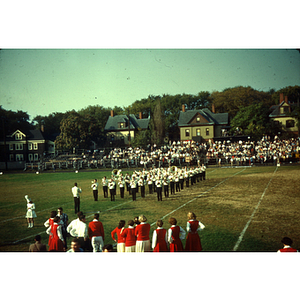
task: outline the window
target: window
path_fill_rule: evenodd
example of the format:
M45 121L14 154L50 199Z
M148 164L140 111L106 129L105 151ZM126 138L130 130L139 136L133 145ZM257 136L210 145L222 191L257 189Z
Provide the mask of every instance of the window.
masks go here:
M209 128L206 128L206 136L209 136Z
M16 154L16 161L23 161L24 160L23 155L24 154Z
M15 138L15 140L22 140L22 134L20 133L16 133Z
M33 149L33 145L34 144L30 143L28 145L28 150L32 150Z
M187 129L185 131L185 136L188 137L190 136L190 131L191 130Z
M9 146L9 150L14 150L14 144L10 144Z
M32 144L34 145L34 150L38 150L38 144L36 143Z
M291 128L295 126L295 121L293 120L287 120L286 123L286 128Z
M38 161L39 160L39 156L36 152L34 155L34 161Z
M118 124L118 128L121 129L126 127L125 124L125 122L119 122Z
M200 122L200 117L197 117L196 120L196 122Z
M23 144L21 143L17 143L15 146L16 150L23 150Z
M10 161L14 161L14 154L10 154L9 159Z
M196 134L197 136L201 136L201 133L200 129L196 129Z
M33 161L33 154L29 154L28 157L28 159L30 162Z

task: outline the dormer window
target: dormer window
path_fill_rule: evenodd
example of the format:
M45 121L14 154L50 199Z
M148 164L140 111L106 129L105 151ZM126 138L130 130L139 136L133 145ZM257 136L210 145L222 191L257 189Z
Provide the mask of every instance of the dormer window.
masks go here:
M22 140L22 134L20 133L16 133L15 136L15 140Z
M196 123L197 121L199 124L200 120L200 117L197 117L196 119Z
M126 123L124 122L119 122L118 124L118 128L121 129L125 128L126 127Z

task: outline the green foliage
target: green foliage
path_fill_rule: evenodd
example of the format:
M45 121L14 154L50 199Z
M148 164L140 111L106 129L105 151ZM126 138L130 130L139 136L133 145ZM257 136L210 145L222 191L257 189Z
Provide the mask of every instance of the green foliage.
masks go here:
M291 103L297 103L297 101L300 101L300 86L296 85L297 86L289 86L281 89L277 91L272 94L272 99L273 103L278 104L279 104L280 98L280 93L282 93L285 95L283 96L288 96L288 101Z
M40 129L42 124L43 126L44 124L44 130L45 134L50 135L59 134L60 132L60 124L62 120L65 115L64 113L54 112L56 113L52 113L47 116L45 116L37 115L33 120L36 129Z

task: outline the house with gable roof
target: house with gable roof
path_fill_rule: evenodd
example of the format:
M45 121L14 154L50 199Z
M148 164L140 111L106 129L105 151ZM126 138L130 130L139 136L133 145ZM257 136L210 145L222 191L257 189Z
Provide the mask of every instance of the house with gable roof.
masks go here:
M37 129L33 130L17 130L11 134L7 135L4 139L0 140L0 169L20 169L24 168L26 163L33 163L38 162L42 160L45 154L55 154L55 143L45 137L42 129L42 130Z
M217 137L222 137L230 126L229 125L229 120L228 113L215 113L213 104L212 108L213 112L207 108L195 110L185 110L185 105L182 105L182 111L180 112L178 124L180 131L180 141L184 141L191 140L197 141L213 139Z
M116 145L122 146L129 145L139 131L143 130L147 130L149 128L150 116L147 118L143 118L141 111L138 119L134 114L124 115L114 115L114 111L111 109L111 114L108 119L105 126L105 130L107 135L107 140L109 144L113 146Z
M270 118L275 122L277 122L282 125L283 128L288 132L297 137L299 132L298 131L297 123L296 119L290 116L290 112L291 113L293 108L289 102L288 103L288 98L286 95L285 97L283 93L280 93L280 100L279 105L272 105L270 109L271 113L269 114L269 118Z

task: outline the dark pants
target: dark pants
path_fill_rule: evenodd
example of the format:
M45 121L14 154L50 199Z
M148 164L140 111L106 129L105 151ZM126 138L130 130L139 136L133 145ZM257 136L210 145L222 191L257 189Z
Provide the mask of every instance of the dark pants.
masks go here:
M115 189L110 189L110 191L111 201L115 201Z
M165 197L169 197L169 186L168 185L164 185L164 193Z
M108 196L108 187L107 186L103 186L104 199L105 198L109 197Z
M124 187L120 187L120 194L121 198L124 198Z
M75 214L80 211L80 198L74 197L74 202L75 210Z
M93 193L94 201L98 201L98 190L93 190Z
M141 188L141 197L145 197L145 186L144 186L139 187Z
M156 189L158 201L162 201L162 187L156 187Z
M133 201L136 201L136 188L131 188L132 198Z
M171 195L174 194L175 194L175 183L174 182L170 182Z

